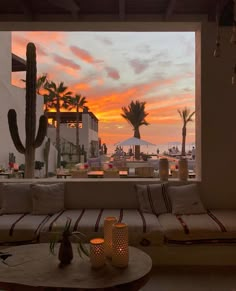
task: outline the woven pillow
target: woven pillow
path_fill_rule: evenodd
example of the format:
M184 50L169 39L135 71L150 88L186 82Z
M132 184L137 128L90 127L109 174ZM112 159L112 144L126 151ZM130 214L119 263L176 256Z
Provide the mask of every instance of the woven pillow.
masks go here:
M169 186L168 189L168 194L170 198L172 205L172 213L175 214L198 214L205 213L207 212L202 203L199 195L198 186L197 184L188 184L190 185L174 186Z
M137 184L135 187L140 210L143 212L158 214L165 213L170 211L170 204L168 200L168 198L165 191L165 185L163 184L154 184L142 185Z
M30 183L3 183L1 189L2 195L2 208L0 209L0 213L3 214L7 214L30 213L32 210L32 200L30 190Z
M62 183L57 183L53 184L32 184L31 187L33 206L32 214L34 215L53 214L64 209L64 184Z

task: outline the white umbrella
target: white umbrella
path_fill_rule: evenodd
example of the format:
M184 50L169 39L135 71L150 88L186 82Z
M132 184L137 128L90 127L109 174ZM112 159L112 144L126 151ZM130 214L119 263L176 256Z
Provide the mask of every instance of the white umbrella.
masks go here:
M138 138L132 137L130 138L129 138L123 141L116 143L115 146L133 146L138 145L143 146L143 145L147 146L150 145L154 146L156 145L152 143Z

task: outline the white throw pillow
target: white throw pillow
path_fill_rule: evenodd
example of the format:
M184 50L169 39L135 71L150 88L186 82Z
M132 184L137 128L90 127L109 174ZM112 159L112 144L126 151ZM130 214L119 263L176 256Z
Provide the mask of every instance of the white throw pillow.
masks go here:
M198 184L187 184L189 185L173 186L169 186L168 189L168 194L170 198L172 206L172 213L175 214L198 214L205 213L207 212L203 205L199 196L198 188Z
M140 210L144 212L151 213L159 214L164 213L170 211L170 204L168 200L168 198L165 191L165 185L163 184L151 184L145 185L137 184L139 185L135 185L137 196L138 201Z
M32 200L30 190L30 183L3 183L1 188L2 194L2 208L0 209L0 213L3 214L7 214L30 213L32 210Z
M57 183L53 184L32 184L31 187L33 203L33 208L32 215L53 214L64 209L64 184L62 183Z

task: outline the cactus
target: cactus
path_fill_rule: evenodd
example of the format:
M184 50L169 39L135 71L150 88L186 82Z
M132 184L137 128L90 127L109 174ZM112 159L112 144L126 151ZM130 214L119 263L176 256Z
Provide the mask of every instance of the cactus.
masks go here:
M44 153L45 169L45 176L47 179L48 175L48 165L49 159L50 143L50 139L49 137L45 144Z
M39 126L36 138L35 139L36 127L36 81L37 77L36 60L36 49L34 43L28 43L27 46L26 57L27 61L26 70L26 106L25 123L26 137L24 146L20 139L17 122L17 115L15 109L10 109L8 112L8 121L10 133L14 144L17 150L21 153L25 155L25 178L34 178L35 158L35 149L41 145L46 135L47 129L47 118L43 115L41 116L39 122Z

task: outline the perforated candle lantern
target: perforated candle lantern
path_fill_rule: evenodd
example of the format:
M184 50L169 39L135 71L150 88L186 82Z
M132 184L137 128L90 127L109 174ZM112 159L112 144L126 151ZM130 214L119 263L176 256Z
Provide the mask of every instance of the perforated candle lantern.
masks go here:
M123 223L115 223L112 228L112 264L117 267L125 267L128 265L129 259L128 239L128 228L127 224Z
M117 218L115 217L109 216L111 217L106 217L104 220L104 238L105 242L104 243L105 251L105 255L110 258L111 258L112 252L112 227L114 223L117 223Z
M105 260L104 243L104 239L100 238L97 238L90 240L90 259L91 265L93 268L97 268L101 267L105 264Z
M178 175L179 179L179 180L183 181L187 181L188 177L188 163L187 159L181 158L178 163L179 173Z
M167 158L161 158L159 161L159 176L161 181L168 181L169 171L169 163Z

